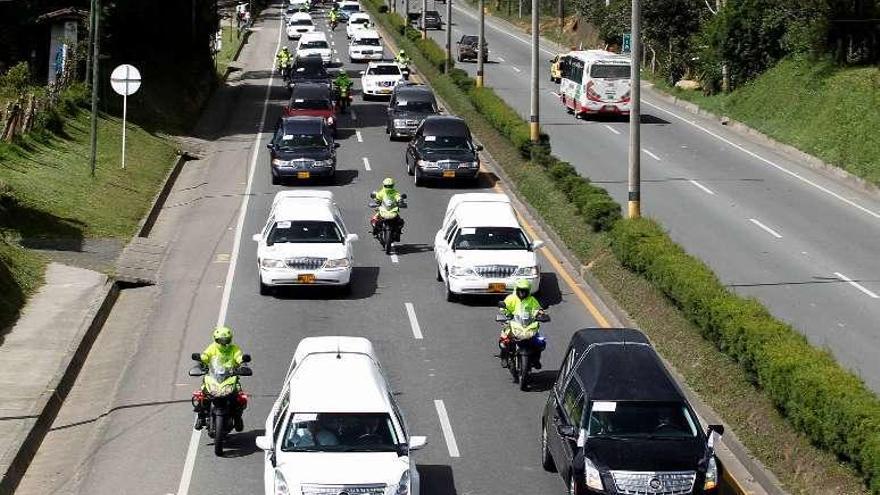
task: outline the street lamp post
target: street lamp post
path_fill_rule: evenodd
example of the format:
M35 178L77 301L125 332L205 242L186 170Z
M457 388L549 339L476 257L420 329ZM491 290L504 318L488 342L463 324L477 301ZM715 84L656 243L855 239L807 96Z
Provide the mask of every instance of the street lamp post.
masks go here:
M530 134L530 140L536 144L539 140L539 69L539 21L538 17L539 13L539 0L532 0L531 25L532 32L531 41L531 103L529 124Z
M452 4L453 0L447 0L446 5L446 16L447 20L446 27L446 50L445 73L449 73L452 63L452 33L451 31L453 23L452 16Z
M427 39L426 15L427 7L427 0L422 0L421 26L421 39Z
M640 200L640 56L641 52L640 21L641 14L640 5L640 0L632 0L631 73L631 101L628 176L628 218L639 218L641 213Z
M477 62L476 83L476 87L480 88L484 86L484 56L483 49L485 45L485 5L484 0L479 0L479 31L477 51Z

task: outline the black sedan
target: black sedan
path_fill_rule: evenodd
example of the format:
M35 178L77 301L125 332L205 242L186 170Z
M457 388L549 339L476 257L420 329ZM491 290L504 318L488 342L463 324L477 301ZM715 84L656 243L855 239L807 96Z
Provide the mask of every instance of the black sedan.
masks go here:
M297 117L284 117L280 119L272 139L267 146L270 151L270 165L273 185L277 185L286 179L306 180L316 178L334 179L336 169L336 154L335 150L338 146L333 137L333 131L323 117L299 116Z
M424 119L407 148L405 159L407 173L414 176L415 186L422 186L427 179L450 180L468 180L476 185L479 175L480 163L478 153L483 147L474 143L466 122L461 118L450 116L431 116Z

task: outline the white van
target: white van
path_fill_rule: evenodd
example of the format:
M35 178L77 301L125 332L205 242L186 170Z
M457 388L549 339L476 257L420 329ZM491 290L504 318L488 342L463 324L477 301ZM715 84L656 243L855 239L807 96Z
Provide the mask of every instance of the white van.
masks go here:
M560 99L569 112L579 117L594 114L606 114L629 115L631 108L631 90L630 67L631 61L629 57L602 50L572 51L562 57L560 65L561 78L560 89Z
M384 48L382 44L381 38L377 31L373 29L361 29L354 32L349 47L349 57L351 62L359 62L375 60L378 61L383 59L384 53Z

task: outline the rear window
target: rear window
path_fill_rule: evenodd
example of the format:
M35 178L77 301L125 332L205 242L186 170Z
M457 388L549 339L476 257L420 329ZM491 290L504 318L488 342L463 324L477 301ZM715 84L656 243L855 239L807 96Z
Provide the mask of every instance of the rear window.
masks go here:
M357 38L354 43L355 45L370 46L380 46L380 40L377 38Z
M367 75L400 75L401 73L399 67L395 65L382 65L374 67L368 69Z
M300 45L300 49L326 49L330 47L327 42L323 40L315 40L313 41L309 41L305 42Z
M332 103L330 99L314 98L294 98L291 102L290 107L294 109L303 110L326 110L332 108Z
M311 19L295 19L290 22L291 25L302 26L309 26L313 25L313 23Z
M655 438L695 438L698 433L696 421L683 403L668 402L594 401L591 406L591 411L586 426L590 437Z
M592 65L590 72L591 77L596 78L618 79L630 77L630 65Z

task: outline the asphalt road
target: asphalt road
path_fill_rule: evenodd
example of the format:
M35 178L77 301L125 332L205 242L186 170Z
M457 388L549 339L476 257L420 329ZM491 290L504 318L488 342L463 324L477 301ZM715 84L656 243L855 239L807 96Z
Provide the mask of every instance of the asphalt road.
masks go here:
M855 371L876 391L880 391L880 338L876 331L880 315L880 265L877 261L877 246L880 241L880 200L853 190L803 166L790 157L746 139L715 122L692 115L643 92L642 157L642 214L659 219L675 240L688 251L708 263L724 283L741 294L759 299L773 314L797 328L816 345L829 348L842 363ZM549 59L555 54L545 42L540 48L540 108L542 129L550 135L554 153L577 167L579 171L607 189L618 202L626 205L627 187L628 121L619 119L577 120L565 112L555 93L559 87L549 81ZM486 34L490 54L484 69L485 83L528 119L531 40L506 23L487 17ZM453 46L462 34L478 34L477 11L453 3ZM446 31L429 31L429 35L444 47ZM438 10L446 22L446 5L429 1L429 7ZM477 63L465 62L457 65L474 75ZM410 8L420 11L421 3L413 1ZM397 5L400 13L405 9L403 1Z
M103 419L93 455L77 468L74 494L173 494L262 493L263 453L254 446L299 339L316 335L361 335L373 340L413 434L428 435L430 445L416 454L424 494L560 493L565 489L557 475L543 472L539 462L540 413L569 337L577 329L597 324L543 259L542 299L554 320L545 326L549 341L535 390L520 393L496 358L495 299L447 304L441 284L436 282L431 244L450 195L473 190L453 187L414 188L401 162L405 143L390 142L384 132L384 102L362 102L357 91L352 111L340 121L339 181L332 189L349 228L362 236L356 247L352 295L343 297L323 290L288 290L274 296L258 296L255 246L249 237L263 226L272 197L284 186L271 186L266 143L287 94L269 69L280 38L280 20L274 7L259 22L242 55L242 83L226 89L209 109L202 137L213 143L205 161L184 173L155 230L168 238L172 248L161 269L154 309L143 314L148 329L121 373L114 410ZM199 351L210 341L210 331L218 320L236 328L236 340L253 358L254 376L243 382L252 399L245 417L245 432L231 436L228 457L215 458L207 434L193 435L189 394L199 384L187 375L190 352ZM403 212L408 225L394 256L385 256L368 233L368 194L387 176L394 177L409 196L409 208ZM443 435L436 401L443 401L453 436ZM332 38L344 61L346 45L344 29L337 29ZM405 304L411 304L422 338L417 338ZM344 65L355 74L364 66Z

